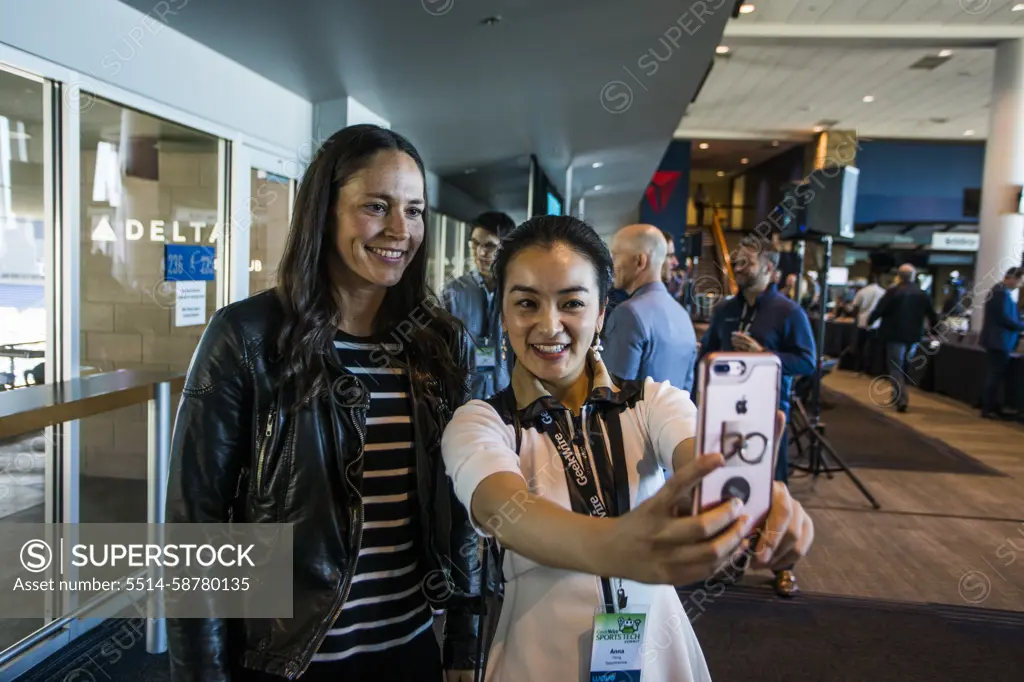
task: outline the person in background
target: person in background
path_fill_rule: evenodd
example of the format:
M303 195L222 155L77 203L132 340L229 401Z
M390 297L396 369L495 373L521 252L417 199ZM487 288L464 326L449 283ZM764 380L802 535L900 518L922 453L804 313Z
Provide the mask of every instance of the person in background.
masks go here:
M785 283L781 290L781 293L788 298L795 301L799 300L798 280L799 278L796 273L791 273L787 275L786 274Z
M853 300L854 313L857 319L857 371L859 375L869 372L879 324L878 320L869 324L868 320L878 303L885 294L885 290L878 283L878 274L873 272L868 275L868 284L859 290Z
M869 325L881 319L878 329L879 340L885 344L888 367L893 386L892 401L899 412L906 412L909 402L909 395L906 384L908 368L916 346L924 334L924 323L926 318L931 329L938 323L938 316L933 307L931 298L916 285L916 270L913 265L906 263L898 268L898 283L885 293L869 316Z
M661 231L651 225L632 225L618 230L612 241L615 286L628 292L631 296L608 316L604 337L607 344L602 357L612 375L627 380L644 380L647 376L691 393L697 352L697 339L690 317L668 292L662 280L667 244Z
M442 301L449 312L462 321L473 339L475 349L471 389L473 397L483 399L499 391L508 384L510 371L508 364L499 358L501 344L500 311L495 301L493 276L491 266L502 237L516 227L514 221L506 214L498 212L487 212L477 217L473 224L469 245L473 255L475 269L447 283L442 292Z
M671 296L691 315L692 297L690 278L688 270L684 265L679 263L676 253L675 240L672 234L666 231L662 230L666 245L666 256L662 271L661 278Z
M990 419L1006 419L1014 416L1003 413L999 403L999 390L1006 382L1010 356L1016 347L1021 333L1024 332L1024 323L1020 319L1016 305L1010 293L1024 284L1024 268L1012 268L1005 273L1003 280L993 287L985 304L980 343L986 351L988 360L987 375L982 397L981 416Z
M779 251L769 241L748 235L741 242L733 257L735 279L740 294L724 301L715 311L701 343L700 356L719 351L771 352L778 356L782 365L782 375L779 408L788 419L792 385L795 377L812 375L815 371L816 348L809 319L797 303L778 292L770 283L780 259ZM799 592L792 566L783 566L776 571L774 586L780 596L789 597ZM784 483L788 480L787 437L785 431L781 438L774 480Z
M810 516L781 483L773 484L771 510L759 537L743 540L753 524L743 518L742 505L735 500L694 515L683 509L697 481L725 462L720 454L700 454L695 445L697 409L684 390L652 379L626 381L612 377L602 360L598 340L603 323L604 297L612 281L612 258L603 242L588 224L568 216L538 216L522 224L503 241L495 266L509 350L516 355L510 387L486 401L473 400L457 410L442 439L444 464L455 491L482 534L493 535L505 550L503 566L506 595L487 662L487 682L577 682L589 679L595 613L628 614L634 607L646 609L647 639L641 650L644 680L651 682L709 682L710 672L675 586L704 579L725 563L748 557L768 567L805 557L815 532ZM783 428L778 414L775 432Z

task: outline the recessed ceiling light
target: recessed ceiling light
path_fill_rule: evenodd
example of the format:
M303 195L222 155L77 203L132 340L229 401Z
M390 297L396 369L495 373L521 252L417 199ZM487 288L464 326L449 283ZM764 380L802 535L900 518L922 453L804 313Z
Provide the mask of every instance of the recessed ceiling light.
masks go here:
M730 52L730 48L728 46L724 45L720 45L716 47L716 53L719 54L726 54Z
M866 103L870 103L875 101L875 97L872 95L868 95L864 96L862 101Z
M822 132L824 130L823 126L818 125L813 127L813 132L818 133Z
M740 6L739 12L742 14L748 14L754 12L756 8L752 3L746 3Z
M723 177L725 176L725 172L723 171L718 171L717 174L718 177Z
M976 131L969 129L964 132L965 137L966 136L974 136Z
M709 144L705 142L703 142L699 144L699 148L703 150L704 150L709 148Z
M1024 11L1024 3L1018 3L1012 7L1011 11L1016 12L1020 11Z
M592 164L592 168L599 168L603 166L603 162L598 161L593 163Z
M596 191L603 189L603 185L597 184L599 185L595 185L593 189Z
M744 165L748 164L749 163L749 159L745 157L743 158L741 158L740 163Z
M937 54L941 58L947 58L952 56L953 54L953 50L949 49L943 49Z

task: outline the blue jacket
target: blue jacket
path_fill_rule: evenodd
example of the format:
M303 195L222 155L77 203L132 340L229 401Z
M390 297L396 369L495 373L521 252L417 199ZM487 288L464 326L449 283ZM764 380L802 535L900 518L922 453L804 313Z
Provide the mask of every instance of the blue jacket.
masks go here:
M993 287L985 304L983 325L979 341L986 350L998 350L1008 353L1013 352L1018 342L1018 335L1024 331L1024 324L1020 321L1017 309L1008 289L1001 281Z
M500 318L500 305L493 293L488 291L479 273L475 270L450 281L442 291L442 303L448 311L463 322L474 343L472 362L471 395L477 399L486 399L509 385L513 352L508 351L506 360L502 362L500 349L502 338Z
M815 371L816 347L808 317L798 303L781 294L775 287L770 287L755 300L753 316L747 333L767 350L775 353L780 358L783 374L781 384L780 409L788 413L793 377L813 375ZM739 330L746 302L742 295L737 295L716 306L709 326L702 341L701 357L712 352L733 350L731 334Z
M642 380L649 376L659 382L669 381L672 386L691 392L697 353L697 340L692 322L687 312L671 295L661 281L643 285L609 314L603 335L605 350L602 357L611 375L628 380Z

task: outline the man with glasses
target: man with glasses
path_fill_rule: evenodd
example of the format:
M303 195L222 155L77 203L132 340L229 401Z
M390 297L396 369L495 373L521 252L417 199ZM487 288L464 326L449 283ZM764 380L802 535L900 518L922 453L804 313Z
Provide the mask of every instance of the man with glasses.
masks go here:
M448 282L441 295L446 309L463 322L475 342L475 359L472 388L474 398L485 399L506 387L510 379L509 362L501 359L501 345L500 304L494 292L495 285L491 267L502 237L516 227L509 215L498 212L487 212L474 219L469 246L476 266L474 270Z

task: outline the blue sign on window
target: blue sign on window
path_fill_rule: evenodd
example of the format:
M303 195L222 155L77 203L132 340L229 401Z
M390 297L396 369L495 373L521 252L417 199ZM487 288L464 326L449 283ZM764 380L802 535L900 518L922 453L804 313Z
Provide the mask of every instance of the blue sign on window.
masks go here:
M165 281L214 281L216 276L214 263L216 256L216 246L180 245L166 244L165 249L165 264L164 277Z

